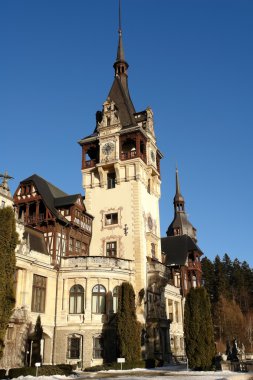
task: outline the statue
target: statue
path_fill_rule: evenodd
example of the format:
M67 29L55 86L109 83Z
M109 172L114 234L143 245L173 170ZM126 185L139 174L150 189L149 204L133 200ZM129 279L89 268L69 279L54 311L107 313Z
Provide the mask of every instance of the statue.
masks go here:
M231 361L239 361L238 356L237 356L239 352L238 350L238 346L236 338L233 339L233 340L231 358Z

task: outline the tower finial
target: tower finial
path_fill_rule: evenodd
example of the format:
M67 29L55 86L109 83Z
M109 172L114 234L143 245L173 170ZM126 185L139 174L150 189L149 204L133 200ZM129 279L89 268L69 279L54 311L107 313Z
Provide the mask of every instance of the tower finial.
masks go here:
M125 62L125 57L124 53L122 35L122 28L121 9L121 0L119 0L119 26L118 30L119 38L118 42L117 55L116 60L114 64L115 74L115 76L122 77L122 73L124 75L127 75L127 71L128 65L126 61Z
M122 33L121 24L121 0L119 0L119 31L118 29L119 34Z
M176 165L176 194L180 194L180 188L179 179L178 172L178 168Z

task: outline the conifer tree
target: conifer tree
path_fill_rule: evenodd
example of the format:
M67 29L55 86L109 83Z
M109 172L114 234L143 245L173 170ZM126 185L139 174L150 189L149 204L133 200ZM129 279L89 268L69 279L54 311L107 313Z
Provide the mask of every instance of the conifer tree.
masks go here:
M15 305L14 286L15 264L15 249L18 242L18 236L16 232L15 222L15 218L14 213L11 207L7 207L0 210L0 358L3 356L4 342L5 335L9 320L11 316L12 311Z
M119 295L118 310L116 320L117 342L118 353L118 357L124 357L127 362L132 362L140 360L141 354L141 331L140 324L137 320L136 314L135 299L135 294L132 286L130 283L124 282L119 288Z
M33 336L32 334L33 346L33 351L32 364L36 363L37 362L41 362L42 358L41 357L41 340L43 336L43 329L41 323L41 319L40 315L38 315L35 326Z
M184 322L185 346L190 368L197 370L197 369L206 370L210 369L215 353L215 349L213 329L211 314L211 310L209 298L206 290L202 286L202 288L191 289L186 298Z
M201 263L202 273L202 277L204 284L204 286L208 293L211 301L212 300L214 299L215 282L214 265L212 262L212 261L205 257L205 258L202 259Z

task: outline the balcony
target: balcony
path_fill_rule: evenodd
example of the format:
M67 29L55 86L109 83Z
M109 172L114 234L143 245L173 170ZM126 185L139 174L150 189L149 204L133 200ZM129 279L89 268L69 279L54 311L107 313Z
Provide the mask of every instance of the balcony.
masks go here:
M91 160L84 161L83 164L83 169L91 168L95 167L97 162L96 161L95 159L91 159Z
M87 269L96 269L96 270L101 267L101 270L105 270L107 268L111 270L113 269L117 270L117 269L129 271L132 271L132 261L123 259L110 257L100 256L78 256L74 257L65 257L63 261L63 267L68 268L75 268L75 267Z
M25 223L28 224L37 224L43 221L44 219L45 218L43 213L42 213L40 214L39 215L37 219L36 216L37 215L30 215L27 217L25 217Z
M120 159L123 161L139 157L140 158L146 163L146 156L142 153L141 153L138 155L136 150L132 150L134 151L124 152L122 152L120 156Z
M200 270L201 272L201 263L198 261L193 261L189 260L188 263L188 269L191 270Z
M149 260L147 264L147 269L149 274L155 273L159 273L159 275L165 278L168 278L169 280L169 275L170 273L168 267L167 267L163 264L157 261L152 260Z

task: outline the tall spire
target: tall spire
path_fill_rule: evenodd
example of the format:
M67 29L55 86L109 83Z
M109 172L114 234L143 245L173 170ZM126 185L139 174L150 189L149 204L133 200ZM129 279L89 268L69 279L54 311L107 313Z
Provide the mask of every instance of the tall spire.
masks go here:
M119 0L119 26L118 31L119 37L118 42L117 55L116 60L113 66L115 70L115 76L120 76L118 77L127 76L127 72L128 66L127 61L126 63L125 58L123 44L122 34L121 17L121 0Z
M174 199L174 206L175 212L180 211L184 211L184 199L182 195L181 196L179 180L178 168L176 168L176 193Z

